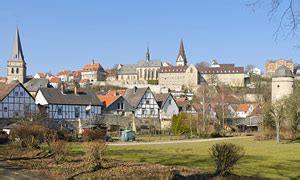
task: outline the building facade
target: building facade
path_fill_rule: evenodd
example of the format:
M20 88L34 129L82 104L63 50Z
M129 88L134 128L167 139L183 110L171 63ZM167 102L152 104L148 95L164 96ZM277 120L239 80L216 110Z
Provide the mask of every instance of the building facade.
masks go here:
M21 83L14 81L16 82L10 82L12 83L6 85L0 89L0 119L12 119L28 117L37 113L38 113L38 108L35 103L35 99L33 97L26 89Z
M210 66L211 67L203 67L199 68L199 70L202 76L207 83L212 85L216 85L220 83L230 86L237 87L243 87L244 85L245 74L244 73L244 67L237 67L233 64L219 64L215 59Z
M201 76L197 68L192 64L188 66L177 66L161 67L159 71L159 85L173 89L173 87L183 86L188 87L195 87L200 84L201 78Z
M100 115L102 108L101 109L102 104L101 102L94 93L89 94L81 92L79 93L73 92L75 93L67 93L55 88L40 88L37 93L36 98L36 104L40 106L40 112L47 114L48 118L54 120L77 120L79 119L84 120L93 119Z
M286 67L291 71L293 72L294 65L292 60L291 59L287 60L283 59L278 59L280 60L268 60L266 64L266 78L272 78L273 75L275 75L275 71L281 66L282 66L282 65Z
M149 80L158 80L158 75L160 67L162 67L162 62L158 60L152 60L150 59L150 55L149 48L147 48L146 57L146 59L145 60L141 60L136 64L125 65L118 70L118 80L125 81L130 81L134 82L136 81L145 82Z
M272 78L272 93L271 100L274 105L277 101L278 101L283 99L284 98L288 97L293 94L294 90L294 78L290 69L285 66L280 66L275 72L275 73Z
M159 118L159 113L160 109L159 106L156 101L154 95L148 86L148 88L139 88L135 87L131 89L127 89L125 94L124 97L129 104L135 109L135 117L140 118Z
M22 48L19 32L19 31L17 28L15 38L13 44L12 53L7 65L7 83L11 83L12 81L17 80L22 83L25 83L26 79L26 64L23 53Z
M160 119L163 120L171 120L173 116L174 115L178 115L179 111L179 108L176 102L171 93L167 93L163 94L155 94L155 98L160 108Z
M105 80L105 76L106 74L102 66L98 63L94 63L94 59L91 64L87 64L82 68L81 73L81 79L86 79L90 81L90 83L94 84L95 83L99 81L103 81Z

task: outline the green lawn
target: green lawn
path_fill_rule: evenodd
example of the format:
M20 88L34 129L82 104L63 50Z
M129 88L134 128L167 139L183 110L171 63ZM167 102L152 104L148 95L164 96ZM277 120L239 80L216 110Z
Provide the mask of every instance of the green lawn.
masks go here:
M262 141L264 142L254 141L251 136L250 138L245 139L223 140L225 141L232 142L244 146L245 150L245 156L238 163L234 170L234 173L245 176L256 176L272 178L289 178L300 179L300 142L293 143L277 144L273 141ZM214 171L213 162L209 156L209 149L216 141L214 142L190 143L167 144L161 145L149 145L127 146L109 146L106 153L106 157L117 159L152 163L157 163L165 165L179 165L196 168L206 171Z

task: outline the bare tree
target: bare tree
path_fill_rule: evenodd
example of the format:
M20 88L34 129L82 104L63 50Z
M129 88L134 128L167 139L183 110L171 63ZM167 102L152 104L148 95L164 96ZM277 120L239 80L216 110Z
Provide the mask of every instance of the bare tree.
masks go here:
M251 0L250 3L246 4L246 5L255 9L265 6L269 9L268 14L270 18L270 20L274 20L279 19L277 28L276 29L274 35L275 35L275 39L277 39L279 34L281 33L286 34L284 30L287 30L287 36L293 35L292 36L296 35L297 31L299 30L300 16L300 2L297 0Z
M195 66L198 68L205 68L210 66L210 64L209 63L205 61L201 61L200 63L196 63Z

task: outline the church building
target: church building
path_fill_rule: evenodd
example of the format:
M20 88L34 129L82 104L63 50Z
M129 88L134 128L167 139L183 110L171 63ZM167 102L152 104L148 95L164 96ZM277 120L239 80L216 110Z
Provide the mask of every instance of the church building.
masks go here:
M12 82L13 81L17 80L21 83L24 84L26 80L26 64L23 53L22 48L19 32L18 28L17 28L14 41L13 42L12 53L7 65L7 82L8 84Z

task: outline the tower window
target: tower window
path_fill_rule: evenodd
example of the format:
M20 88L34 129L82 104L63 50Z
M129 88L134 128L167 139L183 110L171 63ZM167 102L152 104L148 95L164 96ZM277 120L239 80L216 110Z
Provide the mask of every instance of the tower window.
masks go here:
M280 86L281 85L277 85L278 89Z
M16 74L20 73L19 72L19 68L16 69Z
M14 74L14 68L12 68L11 71L12 74Z

